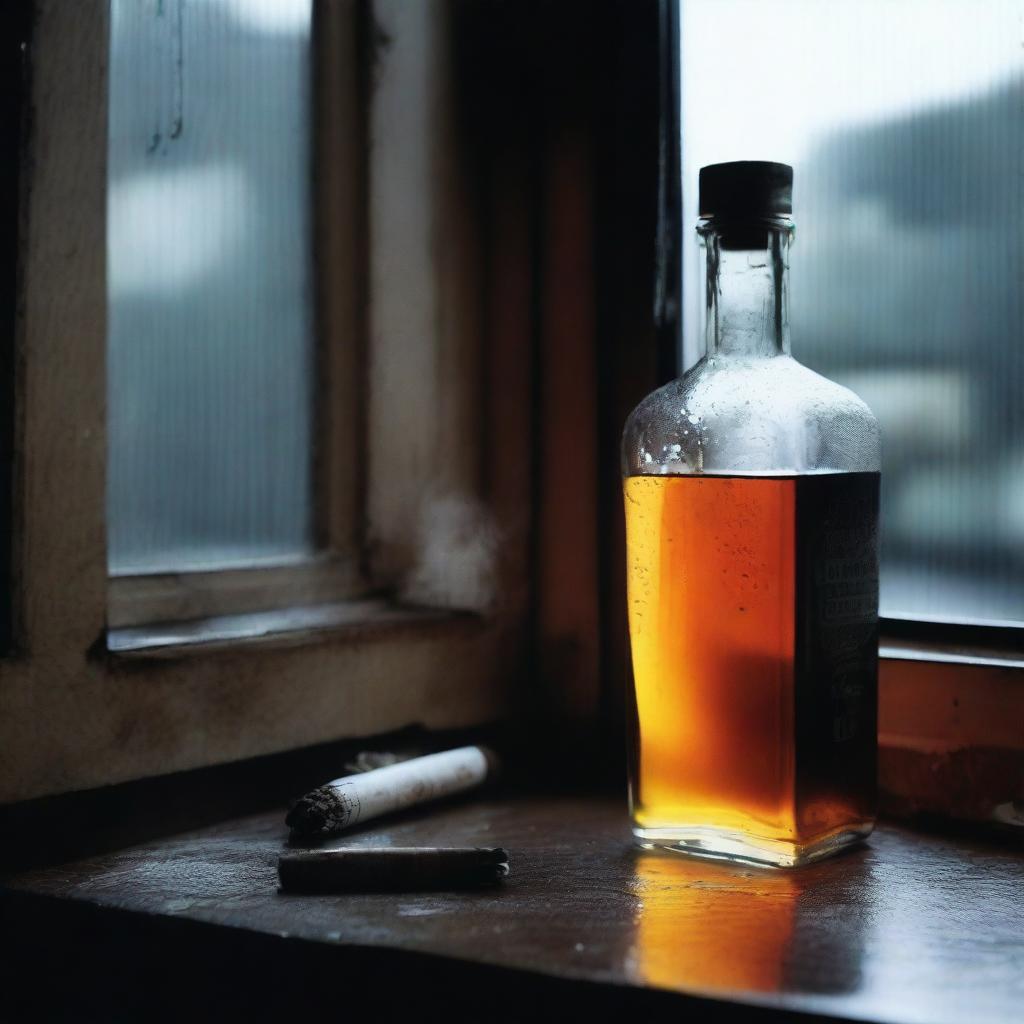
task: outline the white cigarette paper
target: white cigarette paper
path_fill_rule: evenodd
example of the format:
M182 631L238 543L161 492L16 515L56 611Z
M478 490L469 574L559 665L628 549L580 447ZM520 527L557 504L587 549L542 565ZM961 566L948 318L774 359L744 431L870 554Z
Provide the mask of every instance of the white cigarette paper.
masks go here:
M401 762L362 773L333 780L302 800L316 802L316 817L303 828L297 821L295 825L305 831L336 832L376 817L473 788L486 780L494 762L494 755L478 746L466 746Z

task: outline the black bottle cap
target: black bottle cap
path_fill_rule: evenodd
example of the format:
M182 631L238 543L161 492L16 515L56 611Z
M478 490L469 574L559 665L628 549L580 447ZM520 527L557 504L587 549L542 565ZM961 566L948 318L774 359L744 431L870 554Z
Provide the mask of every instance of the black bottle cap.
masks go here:
M782 216L792 214L793 168L787 164L764 161L736 161L710 165L701 168L699 176L699 214L702 218L713 217L725 220Z

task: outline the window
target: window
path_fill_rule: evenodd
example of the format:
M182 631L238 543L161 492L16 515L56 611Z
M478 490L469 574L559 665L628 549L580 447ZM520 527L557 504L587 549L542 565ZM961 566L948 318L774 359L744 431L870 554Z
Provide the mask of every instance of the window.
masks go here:
M356 530L360 411L354 390L360 344L355 273L362 231L356 203L361 181L353 69L324 78L336 56L324 51L316 69L312 0L228 0L137 2L112 0L110 49L107 234L108 266L108 559L111 576L109 622L116 649L162 640L139 626L345 599L367 588L357 566ZM326 85L314 103L317 71ZM181 640L180 628L165 639Z
M878 415L883 431L882 614L894 618L1024 622L1024 429L1021 283L1024 279L1024 70L1021 60L1021 5L1013 0L863 0L853 4L798 0L681 0L681 47L684 234L689 235L695 215L697 171L703 164L734 159L775 159L795 166L792 326L795 357L860 393ZM686 362L695 359L698 265L688 243L683 250Z
M33 0L25 187L21 189L15 500L15 653L0 662L0 802L97 786L416 724L448 729L493 720L504 709L523 603L495 563L494 532L526 518L496 464L482 471L489 412L477 314L480 231L461 179L451 78L449 4L328 0Z
M269 3L112 0L108 162L108 558L113 574L217 568L302 560L315 550L313 505L315 336L312 228L311 0Z

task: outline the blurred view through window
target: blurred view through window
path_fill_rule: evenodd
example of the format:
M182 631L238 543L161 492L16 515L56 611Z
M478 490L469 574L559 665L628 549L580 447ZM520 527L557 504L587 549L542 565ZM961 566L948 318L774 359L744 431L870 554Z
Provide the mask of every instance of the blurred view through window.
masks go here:
M691 232L696 217L697 173L703 164L740 158L789 161L795 170L791 313L793 352L802 362L859 392L879 417L883 432L882 614L890 616L1024 621L1024 188L1024 3L1011 0L681 0L682 143L684 178L684 361L697 359L698 263Z
M285 561L306 555L312 548L313 317L310 216L311 0L113 0L111 7L108 228L109 322L108 381L109 453L108 467L109 561L113 573L201 569Z

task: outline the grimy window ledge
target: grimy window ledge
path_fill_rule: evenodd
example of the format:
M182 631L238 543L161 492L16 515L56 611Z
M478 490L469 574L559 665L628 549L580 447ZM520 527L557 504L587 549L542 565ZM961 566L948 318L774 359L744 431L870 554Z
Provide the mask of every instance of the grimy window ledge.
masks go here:
M388 636L422 630L481 628L485 623L483 617L471 612L405 605L383 598L362 599L213 616L201 619L108 628L105 635L106 651L116 657L139 659L169 659L224 650L230 651L255 647L288 647L335 640L352 642L383 634Z
M278 893L275 862L287 839L280 808L68 864L11 874L0 891L8 972L0 999L21 1003L14 1008L84 1018L114 1007L121 1018L154 1019L311 1011L384 1015L420 1007L434 1019L516 1020L554 1017L569 1004L576 1013L697 1014L703 1020L815 1018L896 1022L991 1022L1015 1019L1024 998L1024 855L985 840L923 835L886 824L861 848L798 872L783 873L641 852L631 848L620 796L479 798L412 813L352 835L345 843L409 845L502 845L510 852L511 874L500 888L473 892L303 896ZM60 965L60 984L28 987L26 966L36 961Z

